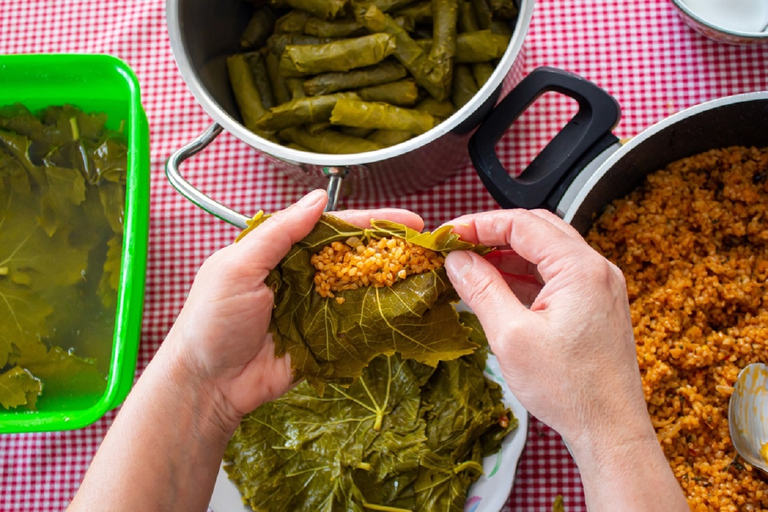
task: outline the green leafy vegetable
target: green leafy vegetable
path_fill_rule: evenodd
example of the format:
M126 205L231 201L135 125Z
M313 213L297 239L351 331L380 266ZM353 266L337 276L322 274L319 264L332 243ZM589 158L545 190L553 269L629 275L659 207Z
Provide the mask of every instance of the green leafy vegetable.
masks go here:
M442 360L454 359L471 352L478 346L467 339L468 330L462 327L457 313L452 305L458 298L443 269L417 274L396 282L392 287L363 287L342 292L343 303L320 296L314 288L315 269L310 262L311 256L336 240L342 242L353 236L365 243L370 238L399 237L413 244L443 253L459 249L485 250L460 240L447 225L431 233L420 233L405 226L387 221L372 221L371 228L363 229L349 224L329 214L324 214L311 233L293 247L265 282L275 290L275 303L271 327L278 355L290 353L296 379L305 378L322 394L324 383L349 385L359 377L364 367L377 355L398 353L402 356L434 367ZM260 214L240 236L245 236L265 219Z
M58 393L59 389L101 392L105 386L106 361L99 370L95 360L74 354L104 353L105 349L90 347L93 343L111 348L111 336L101 340L96 333L112 332L122 244L127 149L124 135L105 130L106 116L102 114L87 114L71 106L49 107L37 115L20 105L0 108L0 383L0 404L5 408L19 407L34 408L43 387Z
M435 368L393 355L376 357L363 372L362 377L348 389L330 384L321 398L306 381L278 400L265 404L244 418L225 452L226 470L241 491L244 501L257 511L376 510L393 511L420 510L462 511L468 487L482 474L482 458L499 450L502 439L517 427L516 421L502 403L502 389L482 375L487 352L485 346L471 355L441 363ZM475 338L484 343L481 333Z
M0 374L0 404L7 409L25 405L29 408L34 408L38 396L42 390L42 386L40 380L34 376L27 370L18 366L14 366L9 370L4 373Z

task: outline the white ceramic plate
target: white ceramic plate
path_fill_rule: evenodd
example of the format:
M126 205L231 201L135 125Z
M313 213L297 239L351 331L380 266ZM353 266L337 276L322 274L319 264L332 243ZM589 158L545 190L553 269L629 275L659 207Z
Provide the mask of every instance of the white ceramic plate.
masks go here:
M498 453L487 457L483 460L484 475L470 487L465 507L465 512L499 512L506 502L513 486L517 466L527 438L528 424L528 413L518 401L502 378L498 362L492 354L487 360L486 373L488 377L502 386L504 402L513 412L518 421L518 427L504 439L501 449ZM215 512L252 512L251 508L242 503L241 495L235 484L228 477L222 466L219 471L210 504L211 509Z

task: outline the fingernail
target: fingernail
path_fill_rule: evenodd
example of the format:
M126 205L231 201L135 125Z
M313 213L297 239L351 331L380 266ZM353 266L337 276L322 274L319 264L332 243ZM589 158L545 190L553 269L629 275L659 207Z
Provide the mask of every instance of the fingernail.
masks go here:
M448 254L446 258L446 271L456 279L463 280L464 276L470 271L474 264L473 258L468 251L455 251Z
M298 201L297 201L296 205L302 208L309 208L315 205L322 200L323 202L326 198L326 194L325 190L321 189L315 189L307 194Z

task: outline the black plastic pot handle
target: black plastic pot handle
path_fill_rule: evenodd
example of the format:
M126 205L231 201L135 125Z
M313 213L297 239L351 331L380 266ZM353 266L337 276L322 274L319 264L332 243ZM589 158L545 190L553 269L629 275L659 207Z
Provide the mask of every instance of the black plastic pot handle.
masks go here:
M618 140L611 132L620 119L620 109L616 100L605 91L589 81L570 72L548 67L540 67L531 72L500 102L471 138L469 145L469 152L477 173L495 200L504 208L544 208L554 211L564 192L579 172L595 157ZM513 178L502 165L495 151L495 145L511 125L540 95L551 91L561 93L575 99L579 106L578 112L548 144L520 175Z

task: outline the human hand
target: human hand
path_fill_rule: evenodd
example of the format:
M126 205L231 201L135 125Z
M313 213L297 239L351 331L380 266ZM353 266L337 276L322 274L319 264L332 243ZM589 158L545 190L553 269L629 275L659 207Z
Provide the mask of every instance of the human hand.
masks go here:
M591 248L575 229L551 213L544 211L507 210L465 216L451 222L455 232L468 241L499 248L484 259L472 252L455 252L448 255L446 265L448 275L461 297L477 315L485 330L492 350L498 358L504 377L517 398L532 414L558 431L571 446L620 443L641 438L655 441L642 392L624 279L619 269Z
M327 201L326 192L318 190L311 193L295 204L270 216L266 221L238 242L223 248L209 257L200 268L185 304L165 343L187 370L184 374L202 386L208 386L223 409L220 413L227 428L234 430L242 417L263 403L280 396L293 386L290 357L275 358L273 340L267 332L273 307L273 292L263 283L268 274L288 252L292 245L308 234L317 222ZM340 211L333 214L353 224L367 227L372 219L386 219L405 224L419 231L423 229L423 221L418 215L404 210L382 209L366 211Z

